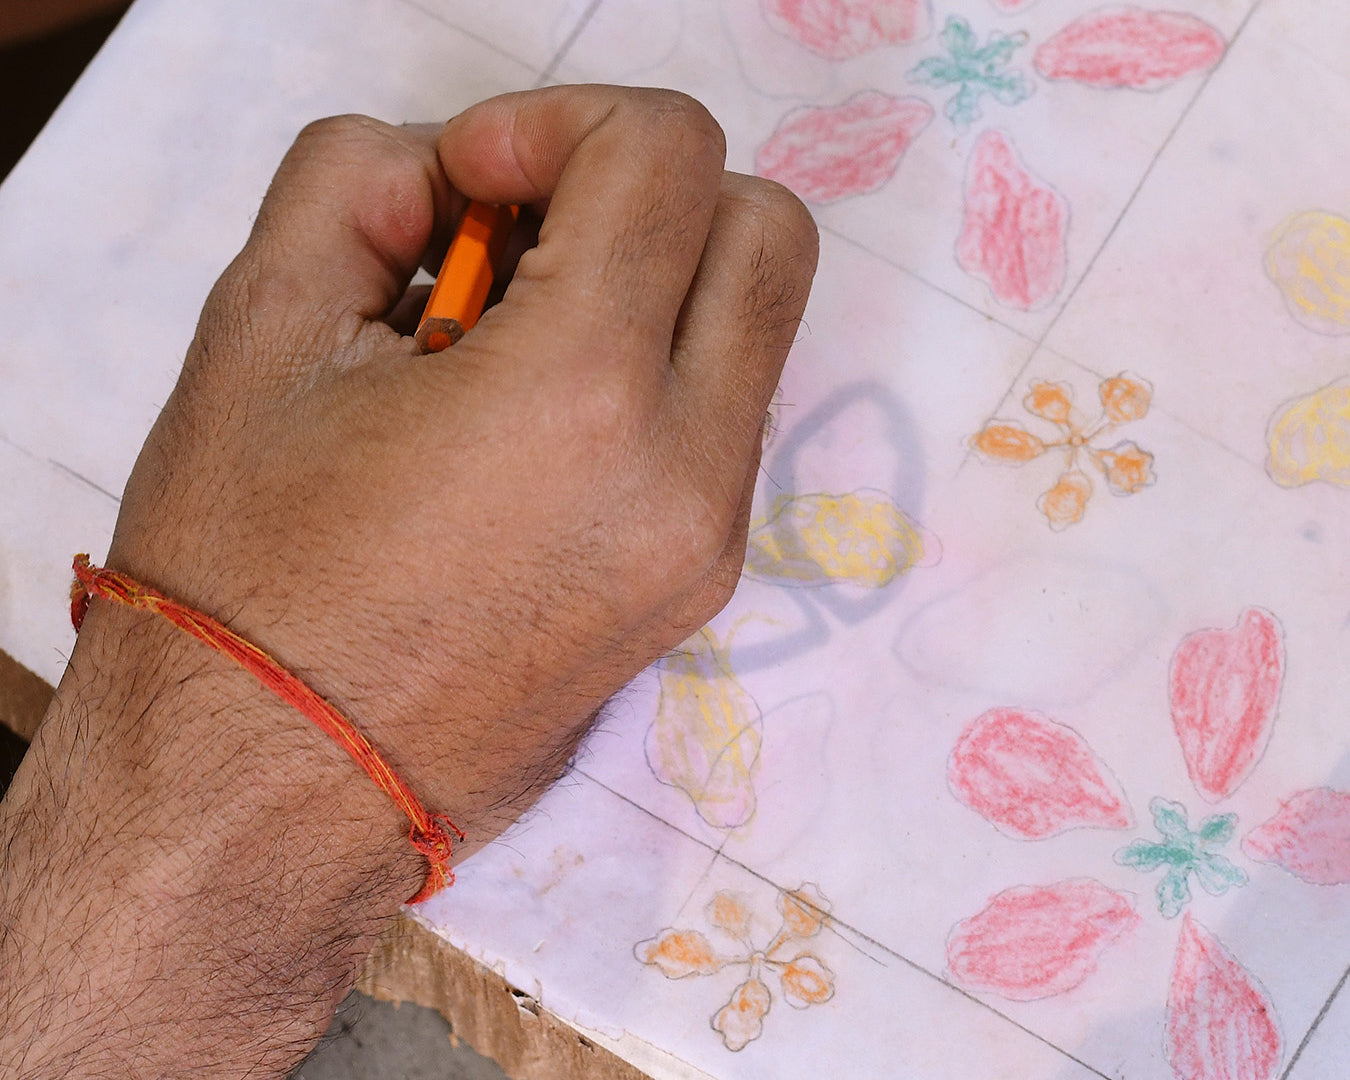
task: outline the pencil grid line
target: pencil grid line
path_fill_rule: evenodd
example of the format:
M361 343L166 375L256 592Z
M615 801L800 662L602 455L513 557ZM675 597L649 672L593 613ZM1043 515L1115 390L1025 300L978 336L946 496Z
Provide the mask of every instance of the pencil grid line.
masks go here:
M1155 401L1150 401L1150 412L1163 416L1185 429L1198 439L1234 458L1242 466L1266 476L1264 457L1257 459L1243 453L1240 449L1209 433L1200 431L1190 425L1182 415L1159 404ZM1079 361L1049 346L1042 346L1039 351L1064 361L1095 379L1102 380L1115 376L1118 372L1100 370Z
M532 71L538 71L537 65L501 47L498 42L448 18L440 9L421 0L396 0L396 2L414 10L442 25L454 30L503 57Z
M52 467L66 474L98 494L112 501L114 505L120 506L122 500L119 496L55 458L42 456L0 432L0 443L33 462Z
M603 0L592 0L589 4L543 70L535 84L537 88L552 82L557 69L591 21Z
M865 931L831 913L828 920L841 940L872 960L877 960L838 932L843 931L947 990L954 993L1019 1030L1029 1037L1053 1050L1101 1080L1117 1080L974 994L944 978L921 963L888 946ZM576 771L622 801L711 852L713 860L700 878L693 891L682 903L680 913L687 909L699 889L710 876L717 861L721 859L775 891L785 893L796 887L782 884L724 851L731 835L726 835L716 847L697 837L582 769L577 767Z
M1329 996L1313 1019L1310 1026L1292 1055L1285 1069L1281 1074L1281 1080L1291 1080L1293 1071L1298 1061L1308 1046L1318 1028L1329 1012L1335 1000L1350 979L1350 967L1347 967Z
M581 767L575 767L573 771L582 776L622 802L701 847L709 854L708 862L687 895L682 899L676 912L676 919L681 918L699 891L710 876L720 854L721 846L715 847L705 840L670 822L660 815L626 795L618 791Z
M1016 327L1004 319L999 312L991 312L926 277L908 266L889 257L883 252L872 247L865 242L835 227L817 223L819 231L832 236L868 254L904 275L949 299L982 319L990 321L1032 345L1039 344L1039 338Z
M1214 77L1224 64L1264 0L1253 0L1252 4L1233 33L1220 62L1204 74L1199 86L1178 115L1170 130L1159 145L1102 241L1038 338L1034 348L989 416L994 417L1009 405L1027 371L1048 347L1044 344L1072 304L1155 170L1162 156L1173 142ZM1205 433L1197 431L1183 418L1172 416L1179 424L1201 438L1210 438ZM974 450L966 449L958 474L974 459ZM1049 351L1087 370L1092 368L1058 351Z

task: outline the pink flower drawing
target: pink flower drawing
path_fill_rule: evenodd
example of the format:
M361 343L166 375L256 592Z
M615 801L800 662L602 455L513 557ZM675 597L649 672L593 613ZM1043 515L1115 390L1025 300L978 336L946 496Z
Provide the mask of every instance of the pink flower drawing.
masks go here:
M1124 4L1079 14L1047 36L1022 26L1021 19L1038 0L990 0L986 10L946 11L929 0L759 0L761 15L771 30L797 43L803 66L846 64L879 49L896 50L894 72L920 92L899 97L899 81L886 77L843 102L812 102L783 116L756 153L755 172L785 184L806 200L821 206L878 191L904 170L915 143L956 146L946 125L934 122L940 112L959 133L984 120L986 109L994 110L995 125L980 133L967 161L963 217L952 228L958 267L987 285L994 303L1019 311L1038 311L1061 297L1069 269L1070 200L1022 160L1007 129L1043 88L1054 88L1058 99L1104 91L1160 92L1209 72L1222 61L1229 43L1219 30L1194 14ZM1054 494L1069 509L1087 499L1086 474L1074 473Z
M1247 885L1248 873L1226 853L1238 830L1237 813L1215 812L1192 823L1185 805L1154 797L1149 806L1157 838L1136 838L1116 851L1115 863L1151 875L1161 871L1154 892L1158 914L1167 919L1181 918L1165 1013L1163 1050L1176 1080L1274 1080L1285 1049L1278 1014L1268 991L1188 909L1194 886L1215 897ZM1075 828L1134 830L1125 791L1077 731L1026 709L1000 706L967 723L948 760L948 785L955 797L1011 839L1038 842ZM1103 953L1128 939L1145 916L1134 895L1085 877L1005 889L952 929L947 942L948 975L958 986L1016 1001L1036 1001L1067 993L1092 979ZM1232 627L1200 629L1184 637L1173 652L1168 681L1171 721L1191 782L1204 802L1218 803L1238 790L1256 769L1273 733L1285 671L1284 633L1277 617L1255 606L1242 612ZM1350 885L1350 792L1316 787L1292 793L1270 819L1250 830L1235 848L1250 860L1275 866L1313 886Z

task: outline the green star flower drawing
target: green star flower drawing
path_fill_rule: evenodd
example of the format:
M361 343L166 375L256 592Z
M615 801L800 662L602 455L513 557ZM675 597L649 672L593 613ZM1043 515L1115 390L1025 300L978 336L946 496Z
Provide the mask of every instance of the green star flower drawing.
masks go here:
M1022 72L1007 70L1014 52L1029 41L1026 32L1010 34L999 31L991 32L981 47L967 20L958 16L948 16L938 40L949 55L926 58L908 73L911 81L935 87L958 86L960 90L945 104L944 113L956 126L965 127L981 117L980 100L986 93L1005 105L1017 104L1031 95L1031 85Z
M1216 897L1248 882L1247 874L1216 850L1230 841L1236 829L1237 815L1230 813L1206 817L1195 832L1190 829L1186 809L1181 804L1155 798L1148 805L1156 828L1163 838L1161 842L1138 839L1116 853L1117 863L1148 873L1162 866L1168 867L1156 890L1160 911L1165 918L1175 917L1186 907L1191 897L1189 878L1193 873L1201 889Z

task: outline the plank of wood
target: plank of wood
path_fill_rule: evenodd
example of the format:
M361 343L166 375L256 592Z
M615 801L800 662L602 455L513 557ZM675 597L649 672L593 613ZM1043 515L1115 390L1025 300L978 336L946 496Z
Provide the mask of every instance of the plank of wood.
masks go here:
M379 1000L408 1001L435 1009L450 1022L456 1034L481 1054L494 1059L513 1080L649 1080L649 1076L591 1040L542 1007L535 999L510 985L500 974L453 946L407 915L401 915L390 924L366 963L355 988Z
M0 722L26 741L31 741L54 693L54 688L4 652L0 650Z

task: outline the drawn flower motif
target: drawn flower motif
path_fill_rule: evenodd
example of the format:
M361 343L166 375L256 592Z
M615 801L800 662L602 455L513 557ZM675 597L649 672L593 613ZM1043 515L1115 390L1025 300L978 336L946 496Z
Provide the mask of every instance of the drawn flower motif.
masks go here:
M938 40L948 55L926 58L908 73L911 81L935 87L955 86L959 90L944 106L944 114L958 127L967 127L982 116L979 100L987 94L1004 105L1014 105L1026 99L1031 93L1031 86L1023 72L1008 70L1014 53L1029 41L1025 31L1011 34L993 30L981 46L967 19L952 15L948 17Z
M929 32L929 0L762 0L765 18L774 29L795 38L799 43L821 56L835 60L849 59L881 46L909 44Z
M1269 476L1282 487L1296 487L1317 481L1344 488L1350 487L1350 382L1343 379L1285 403L1272 416L1266 435L1268 450L1266 469Z
M1164 870L1156 890L1157 909L1166 920L1182 916L1166 1014L1166 1055L1177 1080L1272 1080L1280 1067L1282 1040L1277 1014L1265 988L1187 911L1193 882L1214 897L1248 884L1248 874L1223 852L1238 832L1236 813L1210 813L1192 829L1185 805L1156 797L1148 804L1159 839L1136 839L1117 852L1115 862L1146 874ZM961 985L1021 1002L1063 994L1089 980L1106 950L1125 938L1141 922L1132 897L1087 877L1045 885L1012 887L992 897L981 911L955 925L947 942L948 974ZM1023 840L1047 839L1069 828L1120 828L1126 798L1080 734L1061 724L1017 708L990 709L965 727L948 763L948 783L954 795L1008 836ZM1168 682L1173 726L1198 794L1212 802L1235 793L1258 763L1270 736L1284 675L1283 631L1274 614L1250 607L1231 628L1197 630L1183 638L1173 653ZM1350 792L1321 788L1297 792L1241 842L1242 853L1320 887L1350 884ZM1042 384L1028 396L1027 410L1047 418L1062 416L1066 399L1054 386ZM1103 403L1140 400L1120 387L1103 392ZM1119 406L1119 415L1129 416L1138 404Z
M940 560L941 550L937 537L907 515L888 495L863 490L842 494L781 495L775 498L766 517L750 521L744 572L750 577L804 587L847 583L872 588L881 588L917 567L930 566Z
M1145 10L1135 7L1111 7L1085 15L1065 27L1037 49L1034 59L1036 70L1046 79L1075 81L1098 88L1125 88L1154 91L1187 75L1213 67L1224 54L1227 42L1215 28L1198 18L1183 13Z
M757 800L753 781L762 745L762 711L737 679L730 663L731 635L722 641L706 626L662 661L657 714L647 732L645 751L650 768L658 781L684 791L703 820L716 828L729 829L745 824L753 816Z
M914 140L932 120L934 110L927 102L915 97L894 97L875 91L862 91L836 107L805 107L786 115L770 138L756 151L755 173L784 184L805 200L821 204L874 191L891 179Z
M1039 309L1052 301L1063 287L1067 261L1066 242L1069 223L1069 204L1057 190L1032 172L1020 158L1011 139L1003 130L988 129L979 136L969 158L963 196L964 209L962 225L956 244L957 263L965 272L986 282L996 302L1023 312Z
M1102 410L1095 422L1084 425L1075 419L1070 388L1066 384L1035 381L1022 401L1026 411L1059 427L1061 437L1049 441L1036 436L1017 421L994 419L967 441L967 446L985 459L999 464L1020 465L1056 450L1064 453L1065 469L1053 486L1039 498L1037 505L1053 529L1060 530L1082 519L1093 489L1091 478L1079 465L1089 462L1101 475L1112 494L1124 496L1136 493L1154 482L1153 455L1131 441L1120 441L1109 447L1095 445L1117 426L1144 418L1151 402L1152 388L1146 380L1124 373L1102 381L1098 389Z
M1156 890L1160 912L1168 919L1180 914L1190 899L1189 879L1193 874L1202 888L1211 895L1222 895L1232 887L1245 885L1248 880L1246 873L1217 851L1232 839L1237 823L1236 814L1209 815L1194 832L1189 829L1186 810L1181 804L1155 798L1149 805L1156 827L1162 838L1161 842L1137 840L1115 854L1116 862L1146 873L1165 865L1167 869Z
M1296 214L1282 224L1267 252L1265 266L1267 274L1280 289L1291 315L1305 327L1319 333L1334 335L1350 334L1350 219L1327 211L1315 210Z
M729 967L746 967L746 978L733 990L728 1001L709 1020L729 1050L738 1051L762 1035L764 1018L770 1009L774 998L765 973L776 974L781 996L792 1007L802 1009L831 1000L834 993L834 974L818 955L800 946L817 935L828 922L830 903L814 883L804 883L796 889L779 893L780 927L765 948L757 948L752 937L752 913L744 898L732 892L718 892L704 910L708 922L738 944L730 953L718 953L705 935L696 930L669 928L633 947L637 961L656 967L669 979L711 975Z

